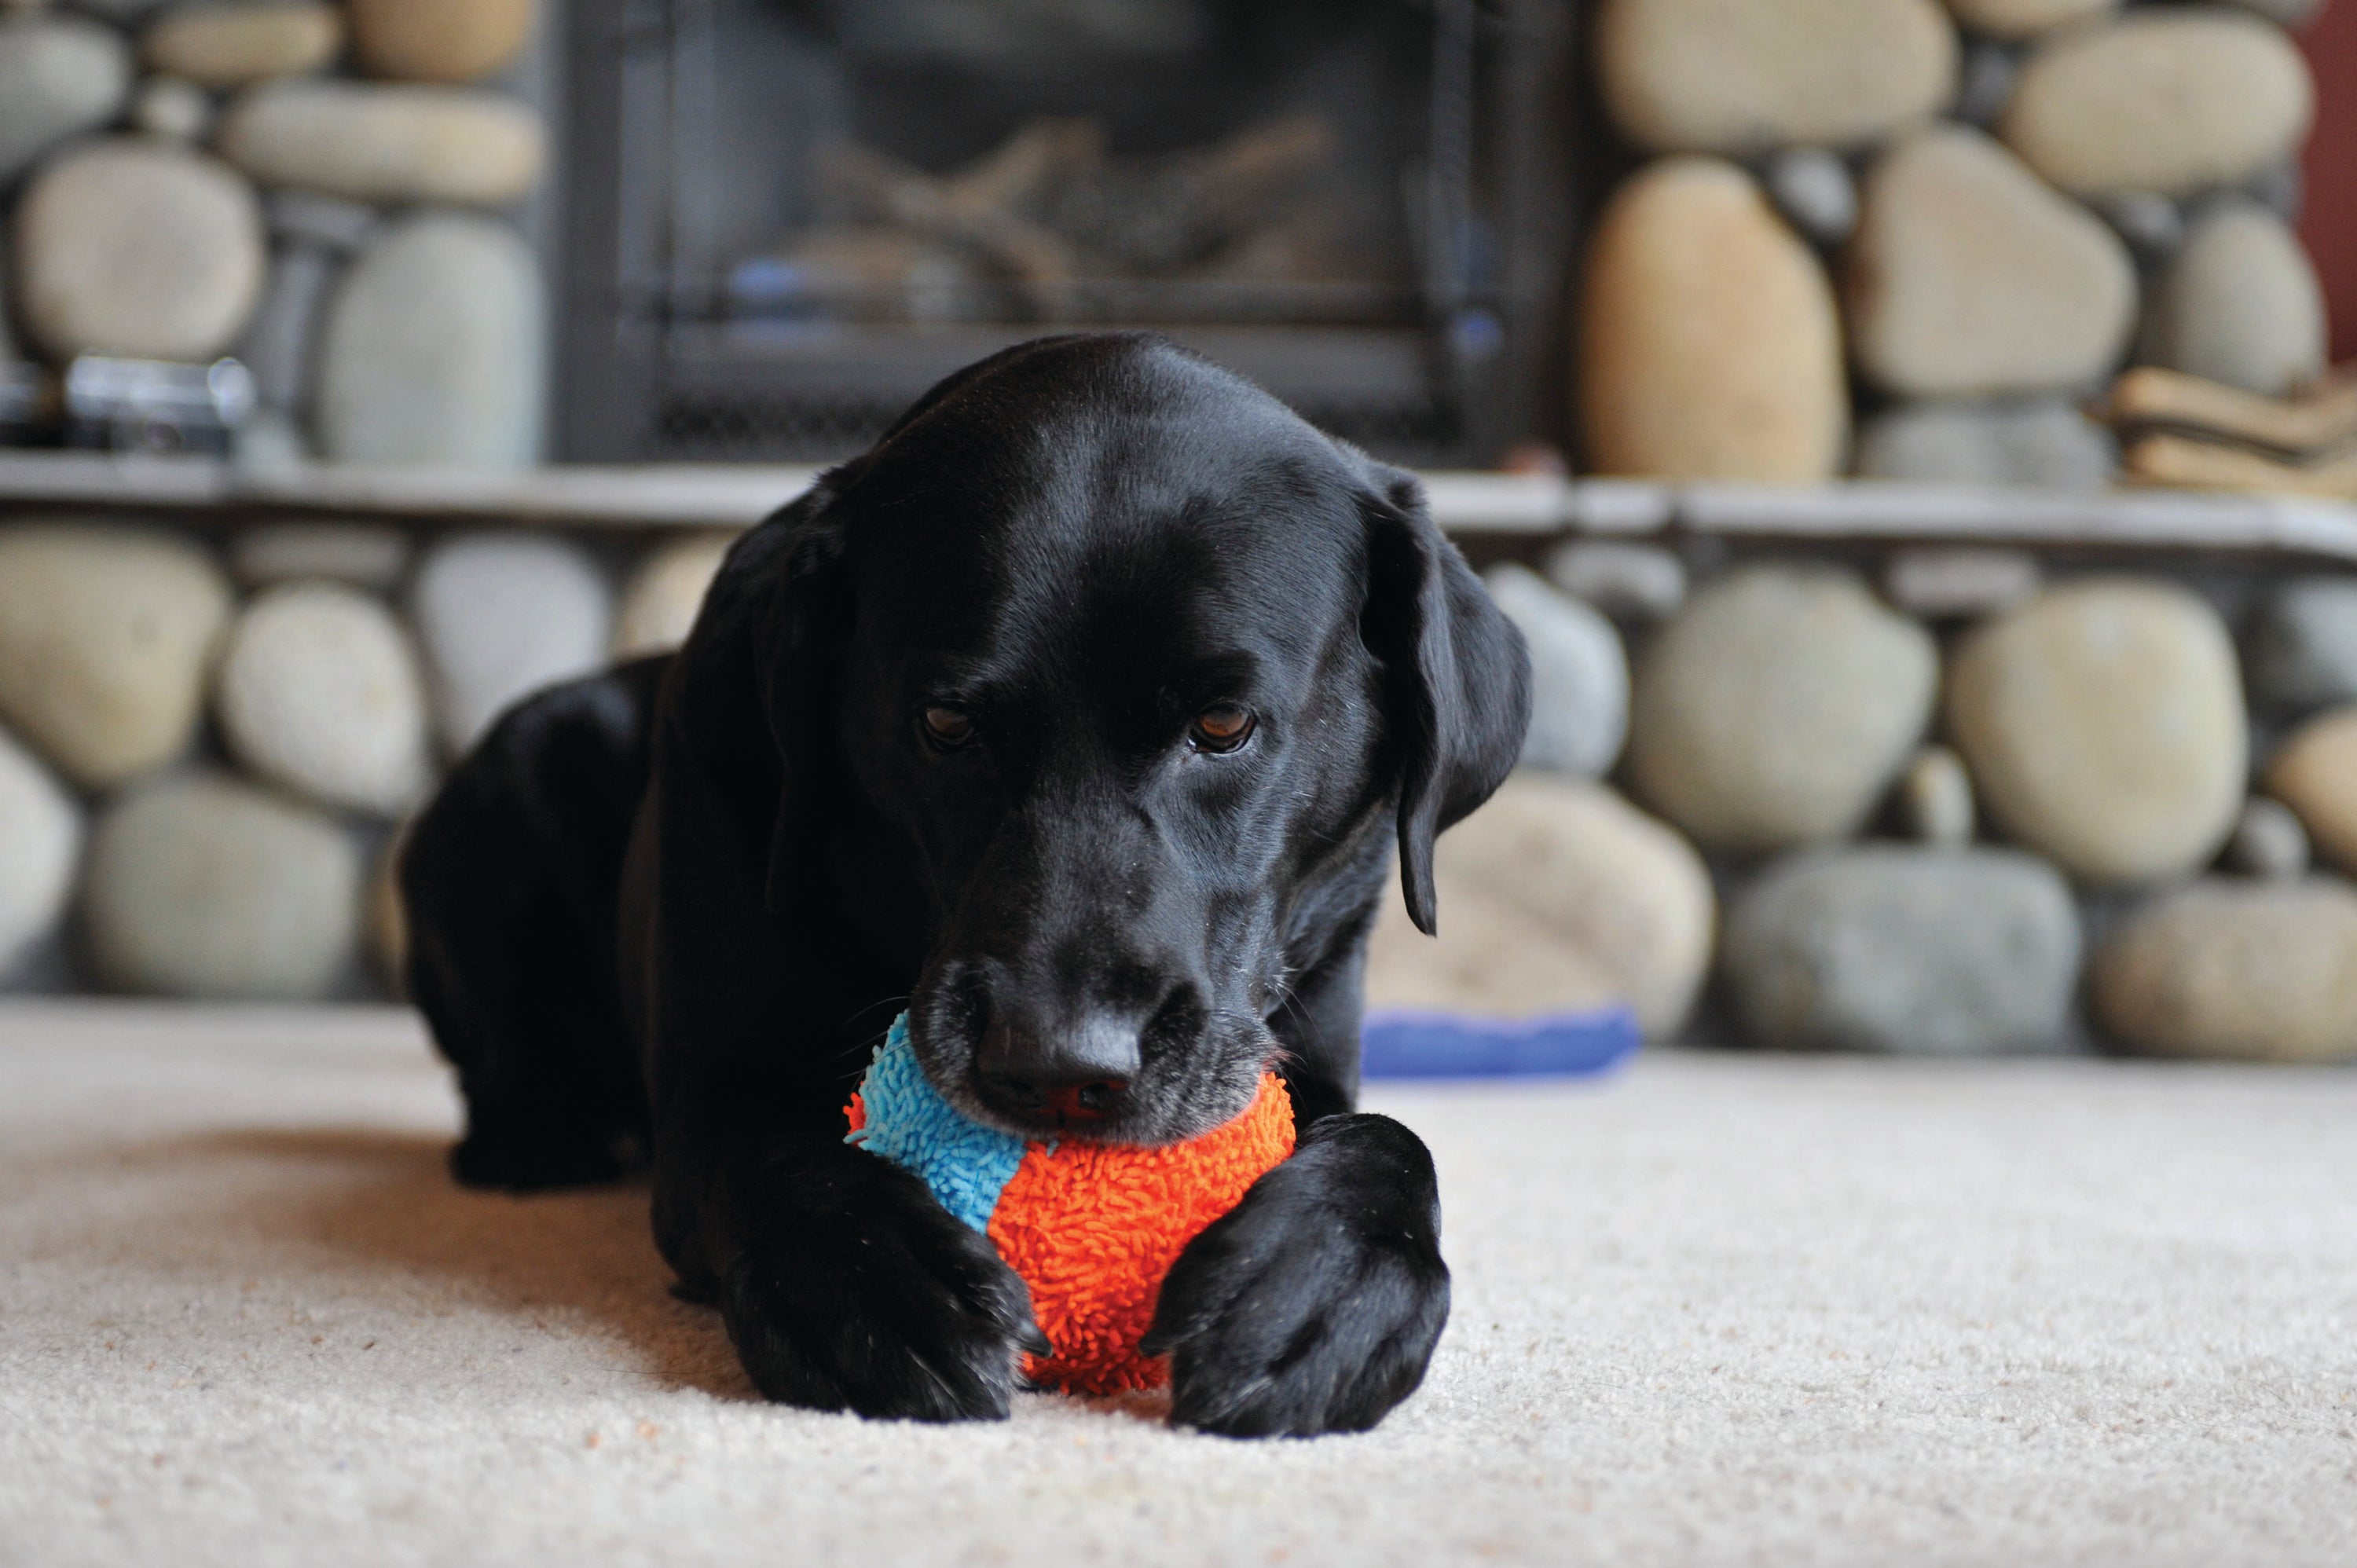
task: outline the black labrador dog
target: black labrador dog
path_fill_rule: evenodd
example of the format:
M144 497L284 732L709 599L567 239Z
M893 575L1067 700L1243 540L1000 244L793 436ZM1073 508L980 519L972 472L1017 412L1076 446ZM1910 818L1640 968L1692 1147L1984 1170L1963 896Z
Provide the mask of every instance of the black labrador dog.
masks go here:
M753 1382L773 1401L930 1421L1005 1416L1024 1348L1045 1350L1021 1281L907 1173L845 1142L844 1105L890 1018L906 1006L921 1066L952 1104L1006 1130L1157 1144L1197 1136L1242 1112L1274 1062L1297 1111L1298 1150L1186 1250L1165 1283L1146 1348L1172 1356L1174 1421L1234 1435L1366 1429L1418 1385L1448 1311L1434 1167L1421 1141L1389 1117L1355 1113L1362 955L1395 844L1409 911L1432 929L1434 837L1486 799L1517 757L1529 711L1525 650L1426 512L1415 482L1323 435L1250 385L1150 335L1049 338L987 359L931 391L881 441L735 544L682 651L541 693L507 713L414 827L401 873L413 930L411 982L469 1107L454 1167L466 1182L520 1189L610 1177L650 1155L655 1234L686 1295L716 1303Z

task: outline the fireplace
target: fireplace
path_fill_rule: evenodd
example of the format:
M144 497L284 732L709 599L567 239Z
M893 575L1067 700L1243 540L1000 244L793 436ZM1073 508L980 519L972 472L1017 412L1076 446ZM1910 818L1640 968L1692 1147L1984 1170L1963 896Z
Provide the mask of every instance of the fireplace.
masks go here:
M1164 330L1258 381L1327 428L1398 462L1486 463L1517 439L1560 428L1564 289L1573 227L1574 9L1557 0L584 0L569 9L558 455L567 459L829 459L856 451L940 376L1003 345L1051 331L1134 326Z

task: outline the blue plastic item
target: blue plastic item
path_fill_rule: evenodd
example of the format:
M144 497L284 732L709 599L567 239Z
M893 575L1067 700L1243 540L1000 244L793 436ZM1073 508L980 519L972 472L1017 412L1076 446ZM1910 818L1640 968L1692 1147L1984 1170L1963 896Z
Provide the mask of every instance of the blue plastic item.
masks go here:
M1626 1008L1608 1008L1514 1020L1488 1019L1433 1012L1394 1010L1370 1014L1362 1027L1362 1076L1367 1079L1463 1079L1531 1077L1573 1078L1601 1075L1619 1067L1640 1049L1643 1038L1636 1016Z

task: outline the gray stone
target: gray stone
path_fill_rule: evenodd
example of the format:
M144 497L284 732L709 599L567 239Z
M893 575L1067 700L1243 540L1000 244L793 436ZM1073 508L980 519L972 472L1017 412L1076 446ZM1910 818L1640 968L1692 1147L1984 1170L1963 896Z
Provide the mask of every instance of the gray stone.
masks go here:
M0 188L8 185L48 150L70 138L107 124L120 112L132 81L130 48L118 31L98 23L76 16L34 14L0 16Z
M350 253L361 248L377 229L380 217L375 208L358 202L303 190L276 190L265 197L266 220L273 237L285 242L306 244L338 253Z
M1618 622L1644 626L1669 617L1684 602L1688 580L1684 565L1674 553L1659 547L1597 540L1575 540L1556 548L1546 559L1546 575L1558 588L1588 604Z
M2281 744L2268 762L2263 779L2266 791L2296 814L2309 841L2322 857L2345 872L2357 866L2357 704L2334 708L2308 721Z
M2223 865L2239 874L2271 880L2296 880L2307 875L2311 859L2309 837L2298 815L2282 802L2261 796L2247 800L2223 851Z
M672 542L650 551L634 570L624 589L616 623L614 654L619 660L674 648L684 642L701 607L705 593L737 535L725 533L700 535Z
M1846 836L1863 823L1921 737L1932 703L1939 656L1923 628L1881 607L1849 575L1824 570L1750 566L1704 585L1654 636L1638 661L1632 712L1629 773L1641 798L1709 849L1760 853Z
M131 105L130 119L134 128L168 140L193 145L207 139L216 117L211 97L197 84L171 76L150 76L140 85Z
M172 778L141 786L106 810L93 831L83 910L92 968L104 983L116 989L199 998L316 999L328 993L353 958L360 911L361 858L352 839L325 817L251 786L221 777Z
M1977 822L1970 777L1960 757L1946 746L1933 746L1921 749L1902 775L1897 791L1898 813L1902 829L1913 839L1934 847L1961 848L1972 842Z
M0 982L12 977L34 944L55 931L65 907L79 857L82 833L81 809L36 757L20 746L5 730L0 730Z
M431 677L437 730L451 753L465 751L511 703L536 689L598 669L608 657L611 609L605 580L587 555L569 542L542 534L501 532L456 535L428 550L412 586L410 604Z
M2097 1017L2123 1044L2155 1055L2300 1062L2339 1061L2357 1056L2357 893L2341 882L2319 878L2291 884L2206 878L2157 897L2139 910L2103 946L2092 968L2090 993Z
M1493 600L1523 634L1532 661L1532 717L1521 759L1523 766L1593 779L1608 771L1619 756L1628 730L1629 675L1625 653L1612 625L1593 608L1561 595L1526 568L1503 564L1484 575Z
M250 411L232 435L231 457L233 467L242 475L285 478L304 468L312 460L308 439L297 422L285 411L260 404Z
M1918 398L2072 390L2094 384L2114 370L2128 342L2137 299L2136 275L2126 249L2105 224L2042 184L1998 145L1967 127L1949 125L1906 138L1880 156L1867 175L1859 229L1846 253L1845 298L1853 357L1863 374L1886 392Z
M402 220L377 238L347 272L330 305L320 353L315 425L326 456L337 461L514 469L529 467L538 456L544 395L544 305L537 266L530 249L514 231L489 219L431 212Z
M2147 361L2271 397L2281 395L2319 377L2325 367L2327 331L2323 291L2305 249L2279 218L2246 198L2213 202L2197 218L2177 256L2151 296L2144 357Z
M2063 399L1961 400L1895 405L1869 418L1861 425L1854 462L1859 477L1908 481L2037 487L2050 489L2088 490L2104 489L2115 467L2115 446L2110 433Z
M209 657L230 610L230 589L210 556L180 538L137 528L93 522L29 522L0 529L0 714L73 781L90 789L112 787L174 759L186 748L196 728Z
M1652 150L1745 153L1787 145L1846 146L1870 142L1935 113L1953 97L1957 48L1954 31L1932 0L1785 0L1770 6L1754 0L1609 0L1598 18L1596 50L1603 96L1616 124L1634 142Z
M310 391L311 372L317 344L317 325L338 266L330 253L310 245L282 245L274 257L264 290L236 352L252 374L261 403L289 412L305 406Z
M2018 75L2018 60L2015 50L2000 43L1982 38L1968 40L1963 51L1958 91L1952 112L1954 118L1985 130L1993 126L2011 96Z
M2097 578L2056 587L1970 632L1952 656L1946 709L1948 733L1971 768L1984 810L2011 834L2093 884L2136 883L2192 873L2212 861L2232 829L2244 799L2248 739L2239 674L2227 630L2209 605L2174 584L2135 578Z
M479 206L503 206L525 196L542 173L544 137L539 119L528 107L500 95L467 89L316 80L275 82L253 89L237 102L224 120L219 142L223 155L264 186L290 187L374 203L433 202Z
M2297 228L2304 211L2305 180L2304 166L2297 156L2288 156L2269 165L2242 183L2242 190L2285 222Z
M143 56L151 69L180 77L213 91L233 90L276 78L307 74L329 65L341 48L343 30L340 14L332 6L311 0L190 0L172 6L149 26L143 37Z
M235 536L229 548L229 564L237 581L250 589L284 583L310 580L334 582L382 593L397 585L407 566L410 550L408 534L397 527L348 523L323 518L254 526Z
M2096 197L2088 204L2109 222L2142 264L2158 265L2174 255L2185 239L2185 216L2179 203L2154 192L2128 191Z
M1925 619L1975 619L2007 609L2034 596L2041 585L2042 572L2037 558L2025 552L1981 547L1921 547L1895 552L1882 575L1885 596L1898 608Z
M258 202L242 179L218 161L178 145L146 138L106 138L80 146L46 165L23 195L16 217L15 274L23 324L35 341L59 360L89 352L167 360L205 360L232 343L253 309L264 279L264 248Z
M2122 0L1946 0L1960 25L1987 37L2010 39L2029 38L2115 10Z
M2064 878L2034 856L2008 851L1920 849L1875 845L1803 854L1776 864L1733 903L1724 940L1723 969L1737 1012L1755 1042L1775 1047L1857 1049L1910 1055L1959 1056L2051 1048L2063 1040L2082 952L2078 914Z
M1616 1004L1631 1007L1650 1036L1674 1036L1689 1012L1709 962L1717 912L1711 881L1697 854L1675 832L1599 785L1526 771L1512 777L1485 807L1441 837L1435 851L1441 935L1427 939L1412 926L1395 891L1387 892L1367 962L1370 1006L1430 1008L1491 1016L1523 1016Z
M1823 149L1791 149L1770 157L1762 172L1763 184L1780 211L1806 237L1820 246L1834 246L1845 241L1855 228L1857 215L1857 193L1848 165L1840 157Z
M248 604L231 630L217 678L216 709L231 752L256 775L327 805L386 816L397 814L415 800L427 779L425 702L415 658L403 628L378 600L339 584L310 582L271 587Z
M2031 54L1998 127L2003 139L2041 177L2066 192L2083 197L2132 189L2177 196L2245 178L2297 147L2310 125L2315 93L2299 50L2278 29L2257 17L2213 6L2143 6L2103 25L2067 30Z
M2265 712L2293 715L2332 704L2357 700L2357 577L2315 576L2279 581L2262 601L2247 634L2245 671L2254 704Z

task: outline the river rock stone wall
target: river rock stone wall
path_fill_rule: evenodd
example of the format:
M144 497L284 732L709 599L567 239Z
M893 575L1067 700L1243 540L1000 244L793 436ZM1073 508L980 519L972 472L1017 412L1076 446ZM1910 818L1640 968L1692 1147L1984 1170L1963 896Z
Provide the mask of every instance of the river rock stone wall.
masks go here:
M1589 471L1698 479L1812 480L1838 476L2093 488L2114 471L2110 439L2075 406L2128 362L2160 364L2261 393L2280 394L2322 371L2327 340L2320 288L2291 231L2301 196L2297 156L2314 114L2313 84L2287 27L2313 19L2318 5L2057 0L1600 0L1595 38L1597 88L1611 126L1638 161L1598 216L1583 268L1575 376L1580 460Z

